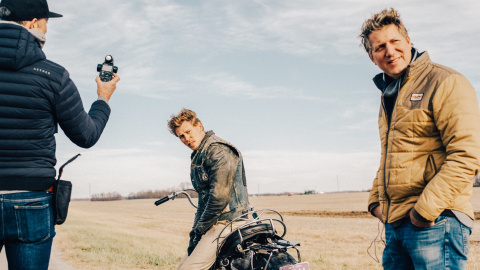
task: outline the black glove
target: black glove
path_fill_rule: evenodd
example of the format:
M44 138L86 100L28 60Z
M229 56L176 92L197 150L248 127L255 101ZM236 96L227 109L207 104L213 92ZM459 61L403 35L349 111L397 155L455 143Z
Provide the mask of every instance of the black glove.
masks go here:
M201 235L194 232L194 230L193 229L190 233L190 237L189 246L187 250L188 254L189 257L194 250L201 238Z

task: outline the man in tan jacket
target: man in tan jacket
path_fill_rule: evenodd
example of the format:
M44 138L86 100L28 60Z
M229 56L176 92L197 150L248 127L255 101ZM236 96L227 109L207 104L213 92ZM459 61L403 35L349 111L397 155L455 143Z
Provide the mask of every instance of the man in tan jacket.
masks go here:
M465 269L466 265L470 235L474 217L471 202L474 176L479 173L480 163L480 115L476 92L466 78L452 69L431 62L427 52L420 53L413 47L407 31L395 9L381 11L364 22L361 35L362 43L372 62L383 71L374 78L375 85L382 91L381 104L378 122L382 148L380 165L373 183L368 204L369 211L385 224L386 246L383 255L383 268L388 269Z

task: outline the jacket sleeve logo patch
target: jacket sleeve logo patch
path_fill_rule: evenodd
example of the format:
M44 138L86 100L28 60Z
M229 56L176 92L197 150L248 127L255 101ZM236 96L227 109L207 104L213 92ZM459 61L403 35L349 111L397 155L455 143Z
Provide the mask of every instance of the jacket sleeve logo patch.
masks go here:
M410 101L421 101L423 97L424 94L423 93L419 94L413 93L411 96Z
M37 71L50 75L50 71L44 70L40 68L33 68L35 72L36 71Z

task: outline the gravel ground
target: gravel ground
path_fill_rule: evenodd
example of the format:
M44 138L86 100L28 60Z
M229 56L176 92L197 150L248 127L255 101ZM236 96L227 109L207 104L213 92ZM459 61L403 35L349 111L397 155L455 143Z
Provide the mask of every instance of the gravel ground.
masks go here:
M52 254L50 260L49 266L49 270L77 270L65 262L61 260L61 253L55 249L55 239L53 242ZM8 269L8 266L5 254L4 248L3 248L0 254L0 269Z

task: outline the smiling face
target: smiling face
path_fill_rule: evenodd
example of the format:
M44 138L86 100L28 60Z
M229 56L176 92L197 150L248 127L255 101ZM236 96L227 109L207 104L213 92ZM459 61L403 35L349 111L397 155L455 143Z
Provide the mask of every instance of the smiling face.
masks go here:
M393 24L389 24L378 30L372 31L368 37L372 48L370 58L375 65L376 65L389 76L395 79L399 78L410 63L412 56L411 52L412 48L409 36L405 37L400 33L397 26Z
M196 150L200 145L202 141L206 134L204 130L203 126L201 122L198 122L196 126L192 125L193 124L189 121L185 121L178 127L177 127L175 131L178 138L188 147L193 150Z

